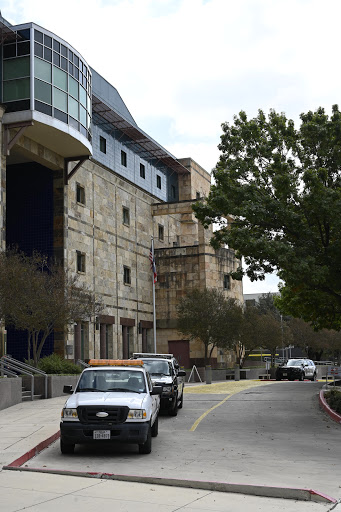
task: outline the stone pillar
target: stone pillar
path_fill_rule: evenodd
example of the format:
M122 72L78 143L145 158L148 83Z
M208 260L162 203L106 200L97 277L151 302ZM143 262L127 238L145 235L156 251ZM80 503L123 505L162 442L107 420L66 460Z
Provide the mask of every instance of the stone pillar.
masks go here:
M107 325L102 323L100 325L100 357L101 359L105 359L109 356L108 355L106 352L106 335Z
M78 322L74 327L74 357L76 363L81 357L81 322Z

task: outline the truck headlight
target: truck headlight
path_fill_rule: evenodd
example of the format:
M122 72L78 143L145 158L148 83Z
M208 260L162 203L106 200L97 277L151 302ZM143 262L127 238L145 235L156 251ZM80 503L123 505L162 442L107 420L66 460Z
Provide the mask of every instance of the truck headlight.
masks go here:
M127 417L129 419L144 419L147 417L146 410L142 409L130 409Z
M71 408L64 408L61 413L61 417L68 420L78 420L78 416L77 409Z
M163 386L162 391L164 393L171 393L172 391L172 386Z

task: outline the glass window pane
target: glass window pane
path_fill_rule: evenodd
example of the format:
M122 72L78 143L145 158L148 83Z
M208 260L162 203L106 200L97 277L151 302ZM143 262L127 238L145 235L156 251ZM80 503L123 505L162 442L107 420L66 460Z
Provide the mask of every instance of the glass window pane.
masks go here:
M44 102L50 104L52 103L51 98L51 85L41 81L42 80L35 79L35 98Z
M67 112L67 94L54 87L53 90L53 105L58 109L64 112Z
M86 126L86 111L81 105L80 107L80 121L83 126Z
M60 67L60 57L59 53L53 52L53 64L54 64L59 67Z
M90 112L91 112L91 100L89 95L87 95L87 111Z
M17 54L18 56L25 55L29 55L30 53L30 43L29 41L27 42L22 42L17 44Z
M69 77L69 92L72 96L78 100L79 98L79 87L78 82L71 77Z
M61 68L65 70L66 72L67 70L67 60L63 57L61 57Z
M55 108L54 109L54 117L59 120L67 124L68 120L68 117L66 113L62 112L59 110Z
M61 45L61 54L65 57L67 57L67 47L63 45Z
M52 67L49 63L42 60L38 58L35 58L34 62L35 70L34 75L35 77L45 81L51 83L52 80L51 75L51 71Z
M66 73L60 69L54 66L53 69L53 85L54 85L65 91L67 91L67 73Z
M73 73L72 73L76 80L78 81L79 79L79 71L78 69L74 64L73 69Z
M70 97L69 98L69 109L68 111L70 115L74 118L78 120L79 119L78 106L79 105L77 101Z
M37 110L48 115L52 116L52 108L51 106L37 100L35 100L35 110Z
M3 56L4 58L8 58L15 57L16 55L16 44L11 44L9 45L5 45L3 51Z
M43 57L43 46L40 44L36 42L34 43L35 47L34 45L34 51L35 55L39 57Z
M79 98L81 103L85 108L86 106L86 95L87 97L85 89L82 87L78 88L80 89L80 98Z
M21 57L17 58L8 60L4 60L3 65L3 79L6 80L16 78L30 76L30 62L29 57Z
M3 102L10 101L20 99L29 98L30 94L30 81L28 77L24 79L16 80L12 80L8 82L3 82Z
M34 33L34 37L35 41L42 43L43 43L43 33L42 33L39 31L35 30Z
M68 53L68 57L71 62L73 62L73 53L69 48Z
M60 53L60 43L58 41L54 40L53 41L53 48L56 52Z
M44 59L50 62L52 62L52 50L46 47L44 47Z
M68 64L68 66L69 74L72 75L73 73L73 65L70 61Z
M44 35L44 45L50 48L52 48L52 38L50 36Z
M30 40L30 29L24 29L22 30L18 30L18 34L22 39L23 40Z
M74 63L78 68L79 64L79 60L78 56L74 54L74 56L73 61Z

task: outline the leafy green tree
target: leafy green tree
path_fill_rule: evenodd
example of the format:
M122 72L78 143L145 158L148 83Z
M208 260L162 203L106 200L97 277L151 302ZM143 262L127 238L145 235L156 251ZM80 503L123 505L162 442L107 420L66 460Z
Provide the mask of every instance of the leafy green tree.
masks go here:
M6 324L27 332L28 350L28 359L31 359L31 352L36 366L47 338L56 327L63 329L75 321L85 320L99 312L103 306L96 299L95 295L79 282L78 276L72 276L60 266L49 262L47 258L36 253L30 256L11 250L0 254L0 306L1 316L6 319Z
M239 268L231 277L241 279L246 273L251 280L264 279L266 273L277 272L284 285L277 305L283 313L301 318L312 323L315 328L333 328L339 330L341 325L341 117L338 106L334 104L330 118L322 108L301 115L301 125L297 130L293 122L272 109L267 117L260 109L255 119L248 119L245 111L235 116L233 124L222 124L223 133L219 147L221 155L213 174L215 182L206 200L198 202L192 207L205 228L214 223L219 223L219 229L215 232L211 242L214 247L226 244L236 250L236 257L245 257L246 269Z
M204 346L204 355L205 365L209 364L214 348L217 347L224 349L233 348L239 338L242 319L242 307L234 298L226 298L223 292L213 288L211 289L206 288L202 290L195 289L182 298L177 307L178 321L177 330L188 337L192 340L198 340L202 342Z

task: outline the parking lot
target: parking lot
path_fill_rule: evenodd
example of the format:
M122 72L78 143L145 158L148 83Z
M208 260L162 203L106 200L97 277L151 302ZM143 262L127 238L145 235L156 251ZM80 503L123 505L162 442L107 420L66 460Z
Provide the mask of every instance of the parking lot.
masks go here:
M273 486L286 486L311 488L337 498L341 495L340 462L341 458L340 427L321 412L318 403L318 392L323 384L308 382L280 382L246 390L236 395L196 393L186 394L183 408L176 417L160 416L159 435L153 439L153 446L151 455L139 455L136 445L110 446L105 445L87 446L77 446L74 455L61 455L57 441L24 465L31 468L36 467L49 469L121 474L229 482ZM210 411L197 425L193 431L193 427L201 416Z

